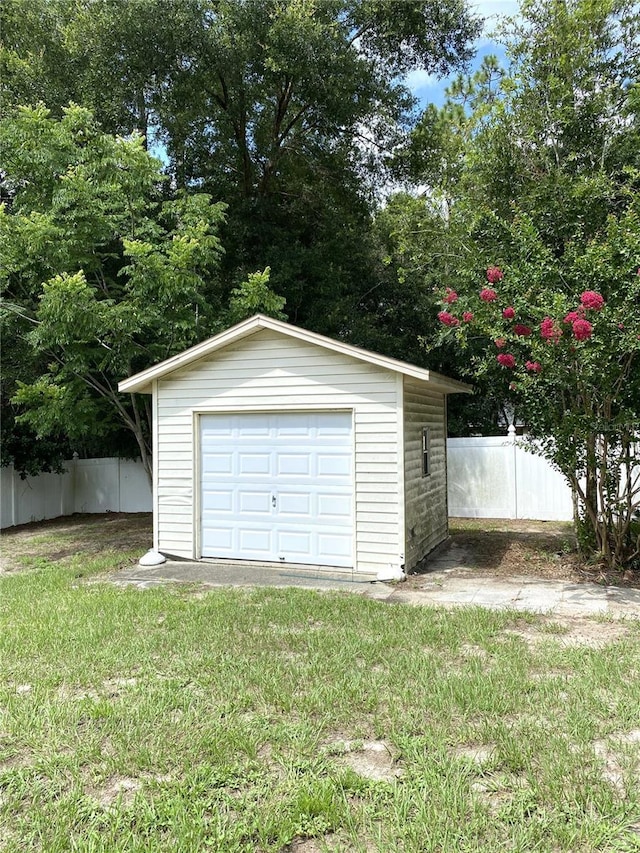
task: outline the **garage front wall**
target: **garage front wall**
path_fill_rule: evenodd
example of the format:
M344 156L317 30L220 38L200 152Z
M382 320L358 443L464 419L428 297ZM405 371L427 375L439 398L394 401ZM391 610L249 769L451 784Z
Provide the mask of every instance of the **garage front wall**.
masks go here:
M354 460L355 570L373 574L390 565L399 566L403 561L405 524L402 485L403 456L402 377L392 371L288 337L266 328L211 355L156 381L155 411L155 546L160 552L190 559L200 557L199 528L199 414L225 412L342 410L353 412Z

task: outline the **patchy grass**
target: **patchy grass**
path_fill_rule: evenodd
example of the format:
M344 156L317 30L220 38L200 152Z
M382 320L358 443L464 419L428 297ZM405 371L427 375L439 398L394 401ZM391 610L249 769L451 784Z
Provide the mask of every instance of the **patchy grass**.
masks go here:
M97 575L133 559L130 542L114 536L106 548L83 557L66 555L53 562L37 552L13 558L29 570L0 576L0 847L5 853L76 851L89 853L189 851L308 853L335 851L631 851L640 849L640 624L600 622L604 641L595 647L572 641L574 626L529 615L474 609L442 611L381 603L360 597L289 589L195 591L176 586L144 590L78 582L78 575Z
M138 559L152 545L152 513L108 513L103 514L76 514L46 521L12 527L2 531L1 544L0 573L38 566L41 560L68 565L73 562L82 574L82 564L89 566L86 558L100 555L106 558L108 566L114 558L121 560L121 566Z
M472 568L496 577L509 577L524 575L573 583L591 582L606 585L640 588L640 571L605 572L599 562L585 563L577 553L575 537L571 523L516 520L452 518L450 522L450 531L453 544L469 553L468 565Z

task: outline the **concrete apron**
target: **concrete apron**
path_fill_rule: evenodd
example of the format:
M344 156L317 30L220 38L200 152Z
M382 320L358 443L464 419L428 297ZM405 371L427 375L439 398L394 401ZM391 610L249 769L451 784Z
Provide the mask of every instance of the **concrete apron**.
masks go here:
M603 587L593 584L570 584L522 576L505 579L471 574L465 577L468 569L462 565L454 565L450 554L433 560L429 572L411 579L410 584L391 584L378 582L371 576L360 576L347 572L331 572L315 566L269 566L245 563L170 561L158 566L144 567L138 565L121 570L113 576L113 582L119 585L131 585L144 589L167 583L201 584L212 587L285 587L353 592L393 603L442 607L479 606L491 609L508 609L571 617L603 616L640 618L640 590L614 587Z
M122 570L114 576L114 582L121 584L131 584L144 588L168 582L204 584L217 587L297 587L330 590L344 590L368 594L373 587L385 587L389 595L393 590L392 586L377 583L374 575L359 575L350 571L332 571L322 567L295 564L279 565L241 562L206 560L198 561L169 560L161 565L145 567L139 565Z

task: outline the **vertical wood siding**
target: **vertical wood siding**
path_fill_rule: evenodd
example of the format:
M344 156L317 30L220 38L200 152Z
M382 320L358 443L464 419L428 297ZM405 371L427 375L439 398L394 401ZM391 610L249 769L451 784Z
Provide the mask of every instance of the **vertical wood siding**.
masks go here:
M405 476L405 567L408 572L430 551L448 536L446 466L446 422L445 395L429 390L428 385L404 376L404 454ZM427 426L430 431L430 474L422 477L422 429Z
M355 475L356 569L362 572L376 572L390 563L397 564L403 548L400 517L402 496L399 492L398 475L402 452L398 441L396 375L390 371L265 330L158 381L157 408L157 509L160 552L188 558L195 557L196 527L194 513L197 485L194 481L197 468L193 411L282 409L323 407L354 410Z

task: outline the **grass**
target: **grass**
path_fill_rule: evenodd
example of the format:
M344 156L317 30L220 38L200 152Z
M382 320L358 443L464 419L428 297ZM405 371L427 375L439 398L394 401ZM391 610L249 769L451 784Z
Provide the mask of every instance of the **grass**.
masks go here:
M104 572L133 558L110 541L102 553L48 560L34 552L20 560L24 569L0 576L0 850L13 851L141 851L352 851L640 851L640 625L629 622L619 639L600 648L567 646L564 626L529 615L474 609L442 611L381 603L355 596L280 589L207 591L197 587L119 588L101 580Z

